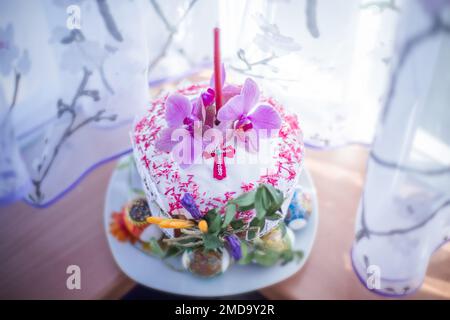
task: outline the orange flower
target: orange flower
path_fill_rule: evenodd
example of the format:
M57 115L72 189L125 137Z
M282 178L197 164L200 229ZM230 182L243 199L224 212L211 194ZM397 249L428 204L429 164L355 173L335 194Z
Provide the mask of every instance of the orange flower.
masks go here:
M129 232L125 224L123 211L121 212L113 212L112 216L112 220L109 226L110 233L119 241L121 242L125 242L129 241L133 243L135 243L137 239Z
M130 234L134 237L138 239L145 228L146 227L146 223L142 226L137 226L131 219L129 215L129 212L127 208L125 208L123 212L123 218L125 226Z
M198 224L198 228L199 228L201 232L206 233L208 232L208 225L206 220L200 220Z

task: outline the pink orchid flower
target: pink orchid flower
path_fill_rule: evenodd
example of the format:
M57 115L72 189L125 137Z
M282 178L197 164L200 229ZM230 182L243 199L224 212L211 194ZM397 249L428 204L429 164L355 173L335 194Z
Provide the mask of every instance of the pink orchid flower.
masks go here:
M203 145L202 140L203 132L210 128L209 126L203 125L205 118L204 106L202 100L198 99L193 103L186 97L180 94L176 93L169 96L165 103L165 118L168 125L168 128L163 129L155 145L157 149L166 152L171 152L178 144L183 143L191 147L189 159L185 164L180 157L175 157L176 161L180 162L182 167L188 167L193 164L198 157L202 154ZM174 131L179 129L183 129L187 131L186 137L185 136L180 140L173 140L172 138ZM185 137L190 141L184 141Z
M258 149L254 142L256 141L248 141L249 134L254 134L257 138L259 129L272 130L281 128L281 119L277 111L269 105L258 105L260 93L258 86L252 79L247 78L239 95L232 97L218 110L217 118L221 123L221 129L234 129L230 131L242 141L249 142L254 150Z
M228 84L225 84L226 78L226 71L223 63L221 67L222 70L221 75L222 75L221 82L223 101L223 105L230 99L235 96L240 94L241 88L240 86ZM210 80L210 88L208 88L207 92L201 95L206 98L203 101L206 108L214 102L215 94L214 90L215 86L215 78L213 73Z
M201 99L205 108L206 115L205 118L205 124L213 128L213 123L215 119L216 113L216 107L213 105L215 101L215 82L214 73L213 73L210 80L210 87L206 91L201 94ZM240 86L233 85L229 84L225 84L226 72L223 64L221 65L222 70L221 75L222 75L221 82L223 102L224 104L230 99L235 96L240 94L241 88Z

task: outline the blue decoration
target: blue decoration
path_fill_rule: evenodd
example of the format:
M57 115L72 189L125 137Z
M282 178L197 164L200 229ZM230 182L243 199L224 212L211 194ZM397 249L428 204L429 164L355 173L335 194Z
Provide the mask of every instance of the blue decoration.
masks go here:
M300 189L296 189L293 196L290 204L288 208L288 212L286 216L285 221L288 227L293 230L299 230L305 227L308 221L311 214L311 200L310 195L306 193Z

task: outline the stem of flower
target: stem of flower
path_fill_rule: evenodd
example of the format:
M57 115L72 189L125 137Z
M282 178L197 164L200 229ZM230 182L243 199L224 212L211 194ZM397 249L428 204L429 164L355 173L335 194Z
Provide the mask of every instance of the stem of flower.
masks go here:
M191 239L201 239L201 236L193 235L189 235L180 237L164 239L162 241L166 243L173 244L171 243L176 243L180 241Z

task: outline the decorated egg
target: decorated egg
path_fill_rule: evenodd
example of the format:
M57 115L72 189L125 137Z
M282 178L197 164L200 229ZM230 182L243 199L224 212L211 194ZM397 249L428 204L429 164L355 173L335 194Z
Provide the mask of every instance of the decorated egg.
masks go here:
M290 249L293 243L294 237L292 230L290 236L288 233L288 229L280 224L279 225L266 234L260 239L264 248L268 250L273 250L281 252ZM285 228L286 232L283 231Z
M290 229L295 230L299 230L305 227L308 221L312 211L312 204L311 195L307 192L299 188L295 191L290 204L289 205L287 214L285 218L285 222Z
M230 257L227 251L225 250L220 251L216 250L210 250L206 251L202 249L196 249L183 252L182 263L184 268L194 274L203 277L211 277L216 276L226 271L230 264Z

